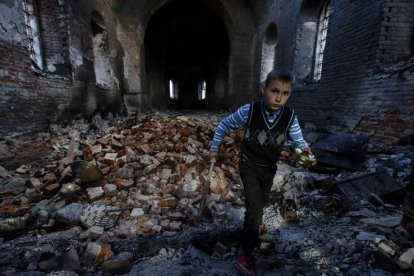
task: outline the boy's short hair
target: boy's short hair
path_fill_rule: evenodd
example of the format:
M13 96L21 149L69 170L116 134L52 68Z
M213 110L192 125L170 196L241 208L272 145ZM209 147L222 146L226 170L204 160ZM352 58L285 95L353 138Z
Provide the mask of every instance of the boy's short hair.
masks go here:
M269 72L267 76L264 84L266 87L272 82L276 80L278 80L285 83L290 83L292 86L294 82L294 76L290 72L281 70L280 70L275 69L270 72Z

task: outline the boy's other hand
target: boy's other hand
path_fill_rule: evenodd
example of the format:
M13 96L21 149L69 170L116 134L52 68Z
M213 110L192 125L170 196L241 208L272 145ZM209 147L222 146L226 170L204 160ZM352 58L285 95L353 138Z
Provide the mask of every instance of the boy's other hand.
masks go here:
M306 147L308 148L304 148L303 151L309 154L313 154L312 153L311 147Z
M285 148L283 148L280 153L281 156L285 158L289 158L290 157L292 153L289 149Z

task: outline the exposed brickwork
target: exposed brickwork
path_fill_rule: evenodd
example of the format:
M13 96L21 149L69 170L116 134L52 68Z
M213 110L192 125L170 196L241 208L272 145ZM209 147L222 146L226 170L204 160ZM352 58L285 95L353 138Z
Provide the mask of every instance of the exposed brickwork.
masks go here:
M93 54L86 49L91 49L90 28L90 14L94 9L104 15L109 23L108 29L111 49L116 43L113 11L106 1L86 1L82 3L75 1L37 1L40 14L39 19L43 44L43 56L47 67L42 71L32 69L30 60L22 8L20 1L14 1L0 2L0 11L8 15L3 17L8 22L0 22L4 32L0 39L0 137L11 135L17 135L43 129L53 122L63 122L80 114L88 115L98 111L111 112L120 112L122 109L120 92L116 88L111 90L101 90L96 87L93 72ZM110 57L113 61L117 59L116 50L115 55Z
M381 30L379 40L379 46L377 50L378 65L388 65L405 60L413 54L413 45L414 7L413 0L385 0L382 10L382 19Z
M40 25L40 29L42 36L42 47L46 66L45 71L49 73L69 77L71 70L69 59L69 32L67 18L68 20L68 13L64 4L59 5L59 1L52 1L43 0L37 1L40 19L39 21Z
M414 77L413 66L407 60L405 64L395 65L395 61L399 61L404 56L406 61L408 47L406 37L410 37L414 24L401 28L397 23L390 32L395 36L386 38L393 41L393 47L384 40L383 31L387 20L384 16L384 9L391 5L402 7L398 11L399 15L392 14L396 17L412 17L412 1L348 1L332 0L332 15L330 20L323 64L321 82L304 84L300 79L289 103L298 113L302 123L310 122L322 127L336 126L345 131L351 131L368 134L375 140L389 143L394 142L403 136L413 132L414 126L413 108L414 96ZM391 55L395 55L396 59L390 60Z
M377 0L355 1L331 0L332 13L330 18L322 69L322 76L319 82L311 82L312 59L306 56L312 53L312 28L316 30L315 24L316 12L311 8L320 7L322 2L297 0L267 1L199 0L203 4L208 5L222 20L228 34L229 44L228 72L222 70L217 78L214 99L210 99L214 106L235 108L258 95L262 62L262 53L266 30L273 21L276 25L277 37L275 52L275 66L292 69L302 65L305 69L299 72L297 86L288 104L296 110L302 124L309 122L322 127L334 126L342 130L369 134L372 138L385 142L394 142L403 136L412 133L414 128L414 33L414 2L410 0ZM0 2L0 138L15 133L23 133L44 128L51 122L66 120L78 115L90 116L96 112L121 112L124 104L131 110L139 110L149 108L153 99L166 97L165 88L162 81L163 75L162 69L147 75L145 48L145 32L153 14L163 7L164 1L121 1L101 0L85 1L65 0L55 1L37 0L41 15L39 19L43 39L45 68L42 72L33 70L31 66L21 1L15 0L5 0ZM101 15L107 29L109 49L108 76L111 80L111 89L97 88L94 67L94 54L91 36L91 15L94 10Z

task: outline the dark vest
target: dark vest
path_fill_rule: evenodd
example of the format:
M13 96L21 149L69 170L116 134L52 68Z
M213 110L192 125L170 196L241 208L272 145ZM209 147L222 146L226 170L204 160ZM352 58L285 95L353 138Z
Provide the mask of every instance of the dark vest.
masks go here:
M250 111L248 121L245 129L244 138L241 146L242 156L245 159L258 165L269 166L275 165L275 163L279 160L281 145L282 147L287 139L287 132L293 121L294 115L294 111L286 106L282 107L281 113L277 119L271 124L267 121L267 116L261 102L255 102L250 104Z

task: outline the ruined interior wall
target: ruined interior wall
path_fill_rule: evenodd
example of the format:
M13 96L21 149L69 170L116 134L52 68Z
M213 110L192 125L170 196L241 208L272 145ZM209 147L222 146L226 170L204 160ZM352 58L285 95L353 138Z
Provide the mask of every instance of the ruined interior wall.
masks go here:
M408 0L356 1L331 0L332 13L330 19L320 82L312 81L312 54L314 45L308 42L313 39L311 31L307 32L302 30L312 28L309 18L316 16L312 10L304 10L302 6L319 8L324 1L297 1L260 1L253 5L254 20L258 27L256 35L254 74L254 86L259 88L261 69L261 51L265 37L265 31L271 22L275 22L278 30L278 37L275 52L275 67L293 70L296 77L296 86L288 104L295 109L303 126L307 121L319 127L367 134L379 141L389 143L397 141L401 137L413 133L414 125L413 110L414 96L412 92L414 87L413 64L414 30L414 4ZM257 98L261 97L257 88Z
M123 89L122 80L122 72L119 68L119 64L122 60L124 56L124 51L117 37L116 28L117 17L108 1L76 1L70 0L68 4L71 18L70 22L70 45L71 59L74 66L73 70L74 80L83 82L84 88L81 92L81 102L74 101L74 106L81 105L83 114L87 115L91 115L97 112L105 113L110 112L120 112L123 107L121 91ZM97 14L102 18L103 22L101 22L107 33L107 51L109 55L108 60L104 62L108 68L100 68L107 71L105 83L110 84L103 86L98 83L100 79L94 69L94 63L95 55L91 30L91 21L98 19L92 18L92 13Z
M0 112L0 137L17 135L45 128L51 122L69 119L78 114L82 114L87 110L90 115L98 109L116 111L122 108L117 84L113 90L98 91L94 82L93 69L91 65L90 12L95 9L103 14L107 22L111 41L116 43L116 37L110 22L116 22L113 12L105 1L89 1L82 3L75 1L37 1L40 12L41 37L44 42L43 57L45 64L44 70L33 69L30 60L24 14L21 1L14 0L0 1L0 56L0 97L1 101ZM112 63L116 62L118 52L111 47ZM88 103L93 103L91 108L87 108Z
M44 60L47 68L45 68L47 73L67 77L69 77L71 69L69 60L68 25L68 19L69 19L66 6L63 1L53 1L42 0L37 1L39 10L41 10L41 20L39 21L42 41L42 48L44 56Z
M414 49L414 5L413 1L407 0L385 0L381 12L383 21L381 27L379 41L379 45L376 51L376 55L377 59L376 62L378 66L385 66L392 65L398 62L408 60L413 55Z
M141 51L143 43L143 33L141 29L135 29L130 25L124 25L118 18L116 25L116 34L124 52L120 66L122 66L121 70L123 71L121 82L123 87L123 100L128 112L136 112L142 110L148 103L144 92L142 88L142 64L141 59L142 55Z
M262 53L263 47L266 43L266 30L273 22L276 26L277 32L277 38L274 46L274 63L272 69L275 68L287 70L291 70L293 67L293 59L295 48L295 39L298 16L301 2L300 0L290 1L274 1L268 0L266 1L258 1L254 2L252 8L254 21L257 26L255 34L254 74L253 81L253 95L255 99L259 99L261 96L260 92L261 76L264 75L264 79L268 72L263 72L263 60Z
M252 4L246 1L224 0L226 1L222 1L232 20L232 24L229 29L230 47L229 74L229 88L227 102L228 106L233 110L246 103L246 100L251 100L255 89L253 80L254 72L255 39L256 27L253 17L252 10Z
M48 70L55 71L51 66L59 64L66 64L62 54L58 57L52 53L53 41L48 46L47 53L50 54L46 60L48 63L44 71L32 69L31 64L28 47L28 43L22 4L21 1L14 1L10 0L0 2L0 9L1 13L0 20L0 57L0 97L1 101L0 110L0 137L17 134L25 133L36 129L40 129L47 126L48 122L55 120L64 107L69 95L73 94L75 90L69 79L58 75L49 74ZM59 32L54 34L57 41L64 38L65 32Z
M365 133L380 141L388 143L393 142L414 129L413 104L414 96L412 92L414 85L414 78L412 62L412 56L405 56L405 63L397 65L386 56L400 53L398 49L392 49L391 44L400 45L399 43L389 43L397 39L397 35L384 41L383 28L387 15L384 11L384 1L350 1L331 0L332 14L330 20L322 70L322 76L319 82L298 81L294 92L288 103L296 110L302 123L310 122L321 127L330 127L334 129ZM404 13L413 14L412 4L407 1L386 1L388 5L396 4L401 10L392 16L398 19ZM405 31L397 23L392 26L401 32ZM386 51L382 50L386 45L390 47ZM401 23L404 28L407 23ZM296 43L302 43L299 39ZM388 65L384 64L386 60Z
M45 70L39 71L31 68L25 24L21 1L13 0L2 0L0 4L0 56L0 137L46 128L49 122L70 118L79 114L90 115L97 111L119 111L123 108L122 95L130 111L151 106L146 99L149 92L145 90L145 58L143 49L145 28L153 13L168 1L133 1L120 5L118 1L76 1L70 0L50 1L38 0L39 6L44 12L39 25L43 30ZM333 126L339 129L367 133L382 141L391 142L411 132L414 124L412 106L414 34L413 3L407 0L355 1L331 0L332 9L322 71L322 79L317 82L306 80L299 74L295 91L288 104L296 110L302 123L310 122L320 126ZM303 41L296 35L300 27L302 1L237 1L233 0L213 1L201 1L214 9L223 20L229 33L230 47L229 74L221 73L223 79L228 78L228 87L220 85L214 89L220 90L220 102L226 107L235 108L258 95L262 62L261 57L266 30L273 21L278 31L275 52L275 67L293 69L297 60L296 51ZM93 68L93 54L90 27L91 11L98 11L102 16L107 27L110 52L110 72L112 84L111 89L103 89L96 86Z

